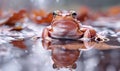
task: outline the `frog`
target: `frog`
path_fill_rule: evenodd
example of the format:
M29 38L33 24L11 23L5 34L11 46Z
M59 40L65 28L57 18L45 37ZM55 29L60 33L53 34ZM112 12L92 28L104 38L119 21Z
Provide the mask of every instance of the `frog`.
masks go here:
M53 12L53 19L50 25L45 28L44 29L42 33L42 36L43 40L59 39L67 39L78 40L82 38L95 38L95 40L102 41L104 41L104 37L103 39L100 35L100 38L98 34L97 36L97 33L95 29L91 26L89 26L81 24L81 22L77 20L77 13L73 10L68 11L64 10L60 11L62 10L57 10Z

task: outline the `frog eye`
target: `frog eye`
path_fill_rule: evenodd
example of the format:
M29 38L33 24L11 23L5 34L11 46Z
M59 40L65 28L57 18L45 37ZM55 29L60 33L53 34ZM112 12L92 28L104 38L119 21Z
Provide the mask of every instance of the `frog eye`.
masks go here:
M77 13L75 11L73 14L72 12L72 17L74 17L74 19L77 15Z
M77 15L78 14L74 11L71 11L71 14L74 19Z
M54 18L57 14L58 16L60 12L61 11L57 10L53 12L53 13Z
M55 10L53 13L54 18L57 14L57 12Z

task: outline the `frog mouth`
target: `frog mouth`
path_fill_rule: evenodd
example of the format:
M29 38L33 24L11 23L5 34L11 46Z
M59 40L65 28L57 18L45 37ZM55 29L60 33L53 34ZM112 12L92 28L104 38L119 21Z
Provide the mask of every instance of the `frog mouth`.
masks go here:
M54 27L65 28L71 28L71 29L75 27L77 27L75 22L71 20L61 20L53 22L52 26Z

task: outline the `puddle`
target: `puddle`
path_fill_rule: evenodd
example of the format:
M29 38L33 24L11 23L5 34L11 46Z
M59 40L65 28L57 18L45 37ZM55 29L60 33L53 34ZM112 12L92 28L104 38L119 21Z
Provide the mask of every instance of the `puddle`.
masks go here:
M113 70L116 69L116 71L119 71L120 61L120 46L113 43L99 43L94 41L90 41L86 42L78 40L63 40L53 39L51 42L46 40L43 41L41 38L37 39L34 39L29 38L25 39L17 39L7 43L1 44L0 53L0 68L2 71L6 71L10 69L13 71L52 71L86 71L90 70L93 71L97 70L104 71L108 70L112 68ZM115 39L116 38L112 39L115 40Z

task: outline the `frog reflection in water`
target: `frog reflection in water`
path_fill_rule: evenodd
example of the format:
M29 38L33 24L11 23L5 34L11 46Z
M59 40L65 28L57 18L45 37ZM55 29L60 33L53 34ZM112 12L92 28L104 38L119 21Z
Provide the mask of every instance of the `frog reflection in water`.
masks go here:
M75 69L76 69L77 65L76 62L78 59L80 55L81 51L80 49L88 49L86 47L86 43L85 45L84 41L78 40L79 41L75 40L65 40L61 39L63 40L57 39L53 39L50 41L46 40L42 40L42 44L45 49L50 50L51 50L51 53L52 57L51 55L53 62L53 68L57 69L64 68L69 68L70 70ZM89 46L89 43L88 44Z
M96 32L91 26L87 26L83 25L76 19L76 15L77 15L75 11L62 11L56 10L58 11L53 12L53 15L54 17L50 26L49 26L43 30L42 37L44 39L51 40L52 38L63 39L79 39L84 37L87 38L100 38L102 40L104 39L102 38L96 34Z
M70 42L72 41L68 40L54 40L50 42L46 41L48 40L43 40L42 43L44 48L51 50L52 50L51 53L52 56L51 56L54 63L53 64L53 68L57 69L64 68L75 69L77 67L76 62L79 57L80 51L79 49L74 49L76 50L61 48L65 46L63 45L70 44L65 42L71 41Z
M60 48L54 48L52 51L52 59L54 63L53 66L53 68L59 68L57 69L62 68L64 67L65 68L75 69L77 67L76 63L75 63L79 56L80 52L79 50L72 50Z
M77 67L76 62L78 59L79 57L80 59L81 52L84 51L91 49L91 48L101 50L107 50L112 49L119 48L119 46L111 45L104 43L103 42L99 43L93 40L91 41L85 42L87 41L75 40L69 40L53 39L50 41L46 40L42 40L42 44L45 49L50 50L51 50L51 55L53 62L53 68L58 68L56 69L64 68L75 69Z

